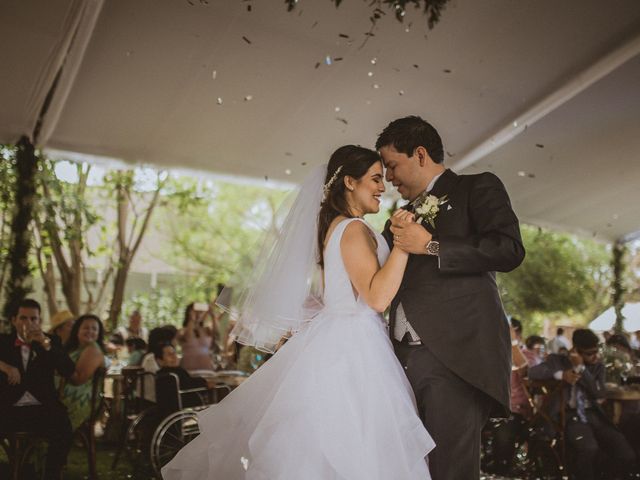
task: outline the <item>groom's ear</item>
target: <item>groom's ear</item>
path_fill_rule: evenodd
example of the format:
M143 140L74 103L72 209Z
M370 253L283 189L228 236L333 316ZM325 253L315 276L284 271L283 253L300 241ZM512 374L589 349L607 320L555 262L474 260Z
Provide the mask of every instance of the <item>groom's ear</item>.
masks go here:
M431 159L425 147L421 146L418 146L414 151L414 156L417 157L420 166L423 167L427 164L427 160L431 160Z

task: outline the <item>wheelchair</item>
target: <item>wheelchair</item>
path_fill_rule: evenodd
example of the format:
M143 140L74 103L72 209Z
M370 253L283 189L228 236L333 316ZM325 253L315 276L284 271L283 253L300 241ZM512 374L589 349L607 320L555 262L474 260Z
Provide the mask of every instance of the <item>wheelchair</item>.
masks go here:
M150 466L152 476L161 480L161 469L187 444L199 434L198 419L198 412L219 401L232 390L234 386L221 382L216 384L213 388L205 387L186 389L181 389L178 377L174 372L156 376L156 405L144 410L129 423L126 435L126 449L130 461L137 471L146 464ZM247 375L242 372L219 372L212 378L223 378L225 373L238 377Z

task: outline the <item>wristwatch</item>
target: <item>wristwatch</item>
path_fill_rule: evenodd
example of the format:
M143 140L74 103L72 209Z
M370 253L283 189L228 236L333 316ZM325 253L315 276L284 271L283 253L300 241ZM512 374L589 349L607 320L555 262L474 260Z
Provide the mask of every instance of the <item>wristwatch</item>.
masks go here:
M439 242L437 241L432 240L427 243L427 244L425 248L427 254L430 255L438 256L439 254Z

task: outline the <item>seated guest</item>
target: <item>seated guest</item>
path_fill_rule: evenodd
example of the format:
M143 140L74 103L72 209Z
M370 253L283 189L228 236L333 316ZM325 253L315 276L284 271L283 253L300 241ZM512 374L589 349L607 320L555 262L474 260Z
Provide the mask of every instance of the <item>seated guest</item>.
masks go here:
M160 344L155 347L154 355L160 368L155 376L159 380L163 375L173 374L177 375L179 384L178 387L181 390L200 388L207 388L208 383L204 378L198 377L192 377L183 367L179 366L179 360L177 354L173 345L169 344ZM200 396L192 394L186 394L183 398L182 402L184 407L200 405ZM158 391L158 396L160 399L160 394ZM158 383L156 381L156 389Z
M74 321L74 315L68 310L63 310L56 313L50 320L50 325L49 334L57 336L60 339L62 346L68 341Z
M103 366L105 361L103 340L104 330L102 323L96 315L90 314L83 314L75 322L69 339L65 346L70 358L75 362L75 369L73 374L66 383L62 395L62 400L66 407L73 430L77 429L90 415L92 388L92 379L96 371Z
M528 366L534 366L540 364L545 359L546 355L545 339L543 337L536 335L531 335L525 340L525 344L526 348L523 350L523 354L527 360Z
M44 475L44 479L59 480L72 442L72 428L64 406L59 400L54 383L54 375L56 371L65 378L69 378L74 372L74 364L62 348L59 339L44 334L41 328L41 307L34 299L24 299L19 304L11 320L13 333L0 335L0 407L0 433L23 432L30 432L46 437L48 444Z
M555 379L563 381L564 406L557 395L551 404L552 415L558 418L562 409L567 410L565 436L568 446L574 455L574 475L581 480L596 479L596 461L598 452L604 452L613 459L612 470L622 478L633 470L636 457L630 445L622 434L605 415L600 405L605 393L605 366L599 359L599 338L589 329L578 329L573 334L573 347L568 356L553 354L540 364L529 368L529 378L533 380L546 380Z
M137 310L135 310L130 314L127 326L120 326L114 331L109 339L107 346L107 350L111 353L121 350L124 346L127 339L132 338L141 338L147 343L149 339L149 332L147 328L143 326L143 321L141 313Z
M517 443L522 442L527 438L529 423L532 413L528 395L522 382L529 366L535 365L532 354L521 345L522 324L516 319L511 319L512 358L511 387L510 406L511 414L508 418L495 421L488 422L485 428L490 436L493 445L491 458L486 458L484 468L489 473L504 475L508 475L514 464ZM538 337L540 341L544 346L544 339ZM529 337L526 345L530 346ZM535 345L531 343L531 348Z
M180 363L182 367L188 370L213 370L212 349L214 339L215 323L211 310L206 303L190 303L186 308L183 322L183 326L178 335L178 342L182 350L182 358ZM211 317L212 325L210 326L205 324L207 317Z
M147 349L147 344L143 339L134 337L135 338L128 338L125 343L129 354L127 364L130 366L138 366L140 365L145 354Z
M176 342L177 332L176 326L171 325L153 328L149 335L149 340L147 348L147 352L142 359L141 364L145 372L156 374L160 368L156 360L154 352L159 345L168 343L175 346ZM156 399L155 390L155 379L151 376L147 375L144 379L144 396L147 401L155 403Z

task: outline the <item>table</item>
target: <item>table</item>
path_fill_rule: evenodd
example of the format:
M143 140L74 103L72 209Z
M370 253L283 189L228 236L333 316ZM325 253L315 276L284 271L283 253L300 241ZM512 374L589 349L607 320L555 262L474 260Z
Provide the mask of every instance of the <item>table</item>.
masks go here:
M640 385L622 386L606 384L605 398L612 403L613 411L612 420L615 425L619 424L623 406L623 402L628 401L640 401Z

